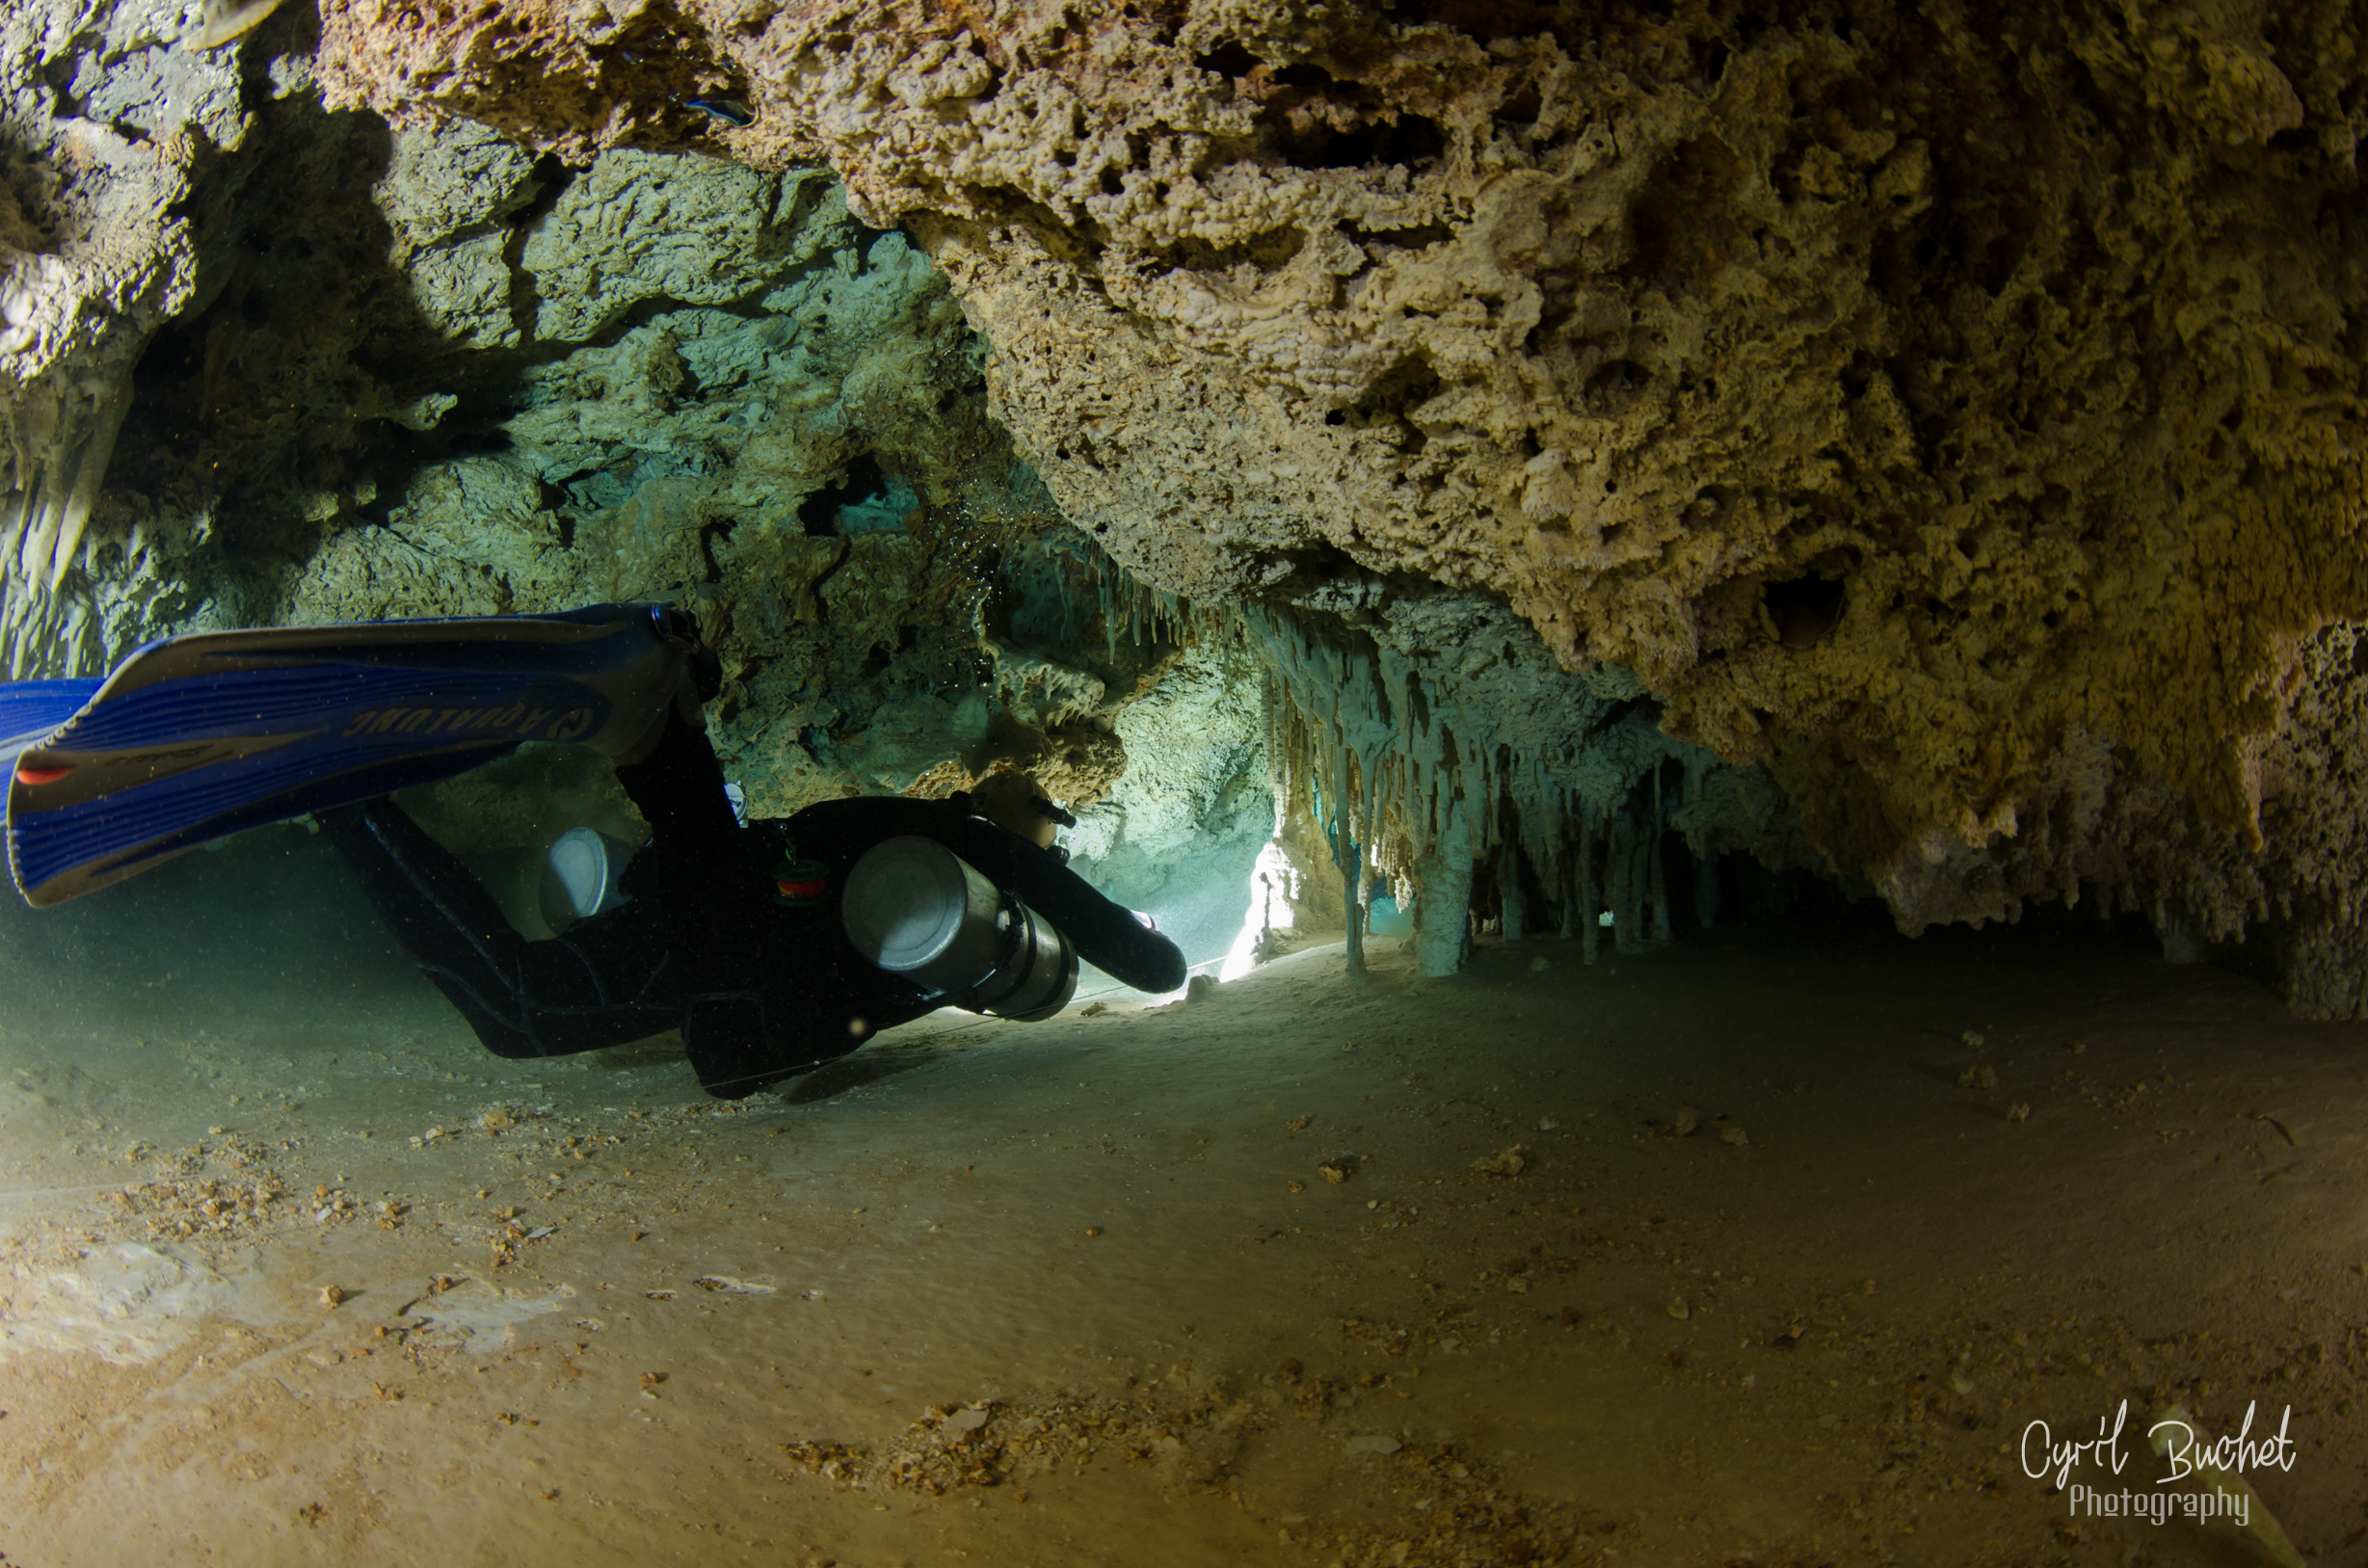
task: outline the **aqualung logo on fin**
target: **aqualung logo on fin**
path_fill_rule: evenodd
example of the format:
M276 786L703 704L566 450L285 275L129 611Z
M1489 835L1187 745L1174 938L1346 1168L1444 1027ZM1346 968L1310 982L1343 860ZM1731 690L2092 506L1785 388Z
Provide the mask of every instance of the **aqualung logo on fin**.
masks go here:
M540 738L561 741L577 739L593 728L596 713L589 705L561 710L514 702L506 706L472 708L392 707L360 711L341 731L341 737L390 733L420 734L496 730L529 737L542 726Z

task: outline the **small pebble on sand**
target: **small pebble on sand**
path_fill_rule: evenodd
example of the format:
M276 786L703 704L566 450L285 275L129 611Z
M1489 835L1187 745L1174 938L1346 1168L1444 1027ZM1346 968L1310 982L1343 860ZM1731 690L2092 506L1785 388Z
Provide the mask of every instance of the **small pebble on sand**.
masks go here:
M1472 1161L1471 1170L1483 1175L1508 1177L1517 1176L1527 1165L1527 1153L1525 1147L1516 1145L1494 1156L1485 1156Z

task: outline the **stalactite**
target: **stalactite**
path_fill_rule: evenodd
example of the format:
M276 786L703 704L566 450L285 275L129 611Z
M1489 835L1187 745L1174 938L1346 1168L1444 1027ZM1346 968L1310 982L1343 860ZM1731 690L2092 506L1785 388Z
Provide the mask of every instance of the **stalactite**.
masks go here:
M1507 943L1525 940L1528 934L1528 911L1526 891L1522 884L1519 849L1508 841L1500 848L1497 864L1503 938Z
M1578 923L1583 962L1591 966L1598 960L1600 942L1600 914L1602 906L1594 867L1598 839L1593 813L1582 811L1574 903L1578 911Z
M1459 802L1450 807L1447 824L1418 866L1420 898L1416 933L1418 973L1434 978L1455 972L1463 964L1469 944L1469 919L1473 859L1472 822Z
M1525 936L1547 912L1530 908L1524 862L1560 910L1560 933L1579 937L1592 961L1607 885L1621 951L1634 950L1646 940L1641 906L1652 900L1658 938L1670 941L1670 906L1659 840L1673 825L1659 768L1682 758L1689 801L1715 759L1646 726L1620 723L1612 703L1572 683L1573 719L1565 726L1540 725L1535 714L1445 685L1405 651L1349 629L1319 634L1315 622L1277 605L1199 605L1139 583L1097 550L1092 574L1107 638L1151 642L1238 637L1261 668L1261 720L1279 813L1313 809L1324 858L1334 861L1352 923L1383 880L1428 909L1429 951L1438 953L1442 902L1467 901L1473 863L1485 857L1498 867L1509 936ZM1684 830L1700 858L1711 859L1698 821ZM1441 868L1456 861L1446 888L1432 885ZM1441 844L1451 837L1458 847L1442 860Z
M1653 905L1653 940L1660 944L1672 943L1675 939L1665 868L1665 843L1667 824L1663 792L1663 769L1657 765L1653 774L1653 819L1649 841L1649 872L1650 895Z
M61 507L58 533L47 568L47 587L53 595L61 586L67 571L79 559L85 532L130 401L130 387L128 376L102 400L92 415L92 426L79 458L71 489L66 493Z
M1363 942L1363 911L1358 900L1359 860L1356 843L1351 836L1351 816L1344 801L1336 810L1337 827L1336 861L1343 877L1345 913L1346 977L1350 985L1364 985L1368 979Z
M1577 917L1579 901L1573 864L1574 856L1564 855L1559 870L1559 879L1554 884L1559 908L1558 936L1565 941L1572 940L1577 934Z
M1636 952L1636 917L1632 897L1636 881L1636 830L1626 812L1615 812L1610 823L1610 841L1603 852L1603 879L1606 883L1606 900L1612 913L1612 952Z

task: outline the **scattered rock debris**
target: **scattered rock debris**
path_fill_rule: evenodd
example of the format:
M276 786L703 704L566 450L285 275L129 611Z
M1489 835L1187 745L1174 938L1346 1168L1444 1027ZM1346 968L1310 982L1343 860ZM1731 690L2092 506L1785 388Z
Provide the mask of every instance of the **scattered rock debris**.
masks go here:
M1343 1155L1334 1156L1320 1163L1317 1169L1328 1183L1339 1184L1348 1182L1357 1170L1359 1162L1355 1156Z
M804 1439L777 1444L787 1465L846 1491L943 1496L961 1489L1009 1487L1022 1502L1032 1479L1061 1471L1078 1475L1104 1455L1165 1474L1173 1482L1206 1488L1223 1482L1246 1441L1268 1428L1257 1403L1217 1383L1172 1401L1062 1395L1044 1400L934 1406L896 1438L877 1447ZM1354 1525L1290 1514L1278 1522L1288 1539L1327 1550L1327 1559L1354 1568L1448 1568L1463 1564L1593 1560L1592 1552L1572 1550L1580 1541L1609 1543L1621 1525L1608 1516L1540 1502L1512 1487L1492 1466L1452 1444L1426 1444L1402 1434L1370 1431L1342 1440L1342 1462L1387 1467L1373 1473L1412 1501L1409 1516L1385 1526ZM1318 1417L1344 1390L1291 1358L1268 1379L1298 1391L1303 1413Z
M1483 1156L1473 1161L1470 1169L1481 1175L1509 1178L1519 1175L1529 1163L1526 1146L1514 1145L1493 1156Z

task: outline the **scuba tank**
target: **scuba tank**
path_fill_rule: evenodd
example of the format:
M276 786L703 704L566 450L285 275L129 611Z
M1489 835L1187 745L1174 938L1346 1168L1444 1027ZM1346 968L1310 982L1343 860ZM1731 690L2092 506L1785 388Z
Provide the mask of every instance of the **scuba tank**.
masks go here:
M622 884L625 868L638 847L590 827L578 827L562 834L547 849L539 894L545 921L559 932L575 920L601 914L627 901Z
M950 849L925 837L902 836L882 840L859 859L841 890L841 920L847 937L861 955L881 969L940 992L948 1004L1025 1023L1052 1017L1073 997L1079 976L1078 959L1069 940L1014 893L1000 890Z

